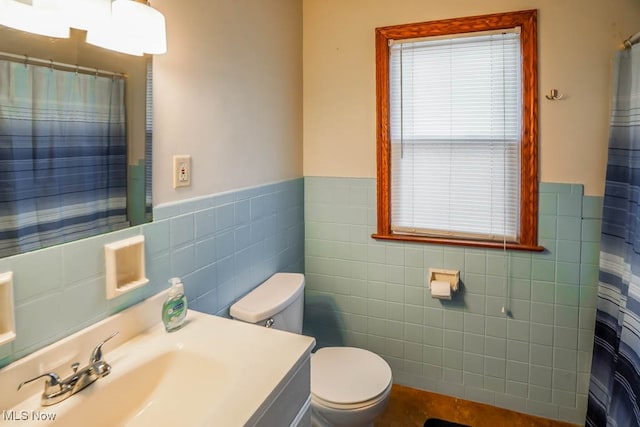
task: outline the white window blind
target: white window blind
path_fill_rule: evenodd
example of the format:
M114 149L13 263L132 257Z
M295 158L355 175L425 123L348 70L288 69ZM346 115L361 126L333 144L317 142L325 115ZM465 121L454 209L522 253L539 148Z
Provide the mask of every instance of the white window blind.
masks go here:
M518 29L503 33L408 41L394 41L390 47L391 196L391 227L394 232L512 241L517 239L519 227L520 154L522 101L520 36Z

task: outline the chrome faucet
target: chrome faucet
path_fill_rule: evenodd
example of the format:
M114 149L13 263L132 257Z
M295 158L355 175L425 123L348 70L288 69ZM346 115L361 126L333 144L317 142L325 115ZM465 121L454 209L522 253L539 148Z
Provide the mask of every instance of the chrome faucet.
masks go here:
M111 370L111 366L102 358L102 347L105 343L118 334L117 331L96 346L92 352L88 365L79 369L80 364L76 362L71 365L73 373L67 377L61 380L57 374L52 372L42 374L19 384L18 390L25 385L43 377L47 377L41 399L41 406L49 406L60 402L80 391L97 380L109 374Z

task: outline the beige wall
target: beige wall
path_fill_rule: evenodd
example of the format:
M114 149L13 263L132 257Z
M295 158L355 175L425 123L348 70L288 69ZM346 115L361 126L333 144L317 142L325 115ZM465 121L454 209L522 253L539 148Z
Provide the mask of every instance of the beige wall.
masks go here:
M154 0L151 4L165 14L167 25L168 53L154 57L154 122L153 189L154 205L302 176L302 5L300 0ZM191 187L173 190L171 173L172 157L176 154L191 154L193 169Z
M603 195L613 56L626 37L640 30L640 0L485 0L303 0L304 140L304 176L375 177L375 100L374 29L381 26L526 9L538 9L539 41L539 91L540 169L542 182L584 183L587 195ZM565 94L566 100L549 102L543 96L554 88Z

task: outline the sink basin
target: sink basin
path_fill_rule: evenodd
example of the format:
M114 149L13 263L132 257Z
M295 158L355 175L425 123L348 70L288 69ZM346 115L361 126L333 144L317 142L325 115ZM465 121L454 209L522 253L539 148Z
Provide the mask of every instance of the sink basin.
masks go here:
M87 425L85 420L91 420L91 426L115 426L119 425L138 426L182 425L198 425L203 423L202 414L198 409L206 407L223 390L229 379L228 372L214 360L183 350L170 350L136 366L130 366L124 375L114 375L111 381L98 381L88 388L69 399L79 397L81 401L73 409L57 417L51 425L60 426L78 426ZM183 398L187 389L195 389L205 391L207 393L194 393L187 399ZM48 407L46 411L54 411L56 407Z
M20 424L24 425L77 427L92 426L156 426L165 425L198 426L289 425L297 413L290 408L302 408L309 395L309 353L315 342L312 338L191 311L183 328L173 333L167 333L159 320L160 307L165 295L160 295L22 359L0 370L0 426ZM31 383L16 391L17 383L41 373L52 371L65 378L71 371L69 365L76 360L85 365L93 346L117 330L121 332L103 347L105 361L111 365L111 373L60 403L44 407L40 406L40 395L43 389L43 380Z

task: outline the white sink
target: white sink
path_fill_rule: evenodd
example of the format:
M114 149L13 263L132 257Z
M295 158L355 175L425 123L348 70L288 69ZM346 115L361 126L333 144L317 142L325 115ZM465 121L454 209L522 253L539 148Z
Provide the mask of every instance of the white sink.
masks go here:
M0 370L0 425L77 426L153 426L170 425L191 426L289 425L309 396L309 355L315 339L190 311L184 328L168 334L159 322L163 294L153 298L22 359ZM52 406L40 407L40 395L44 387L41 379L16 391L18 383L45 372L53 371L63 378L71 372L69 365L77 360L84 367L94 346L115 331L121 332L103 346L104 360L112 366L110 374L63 401Z

